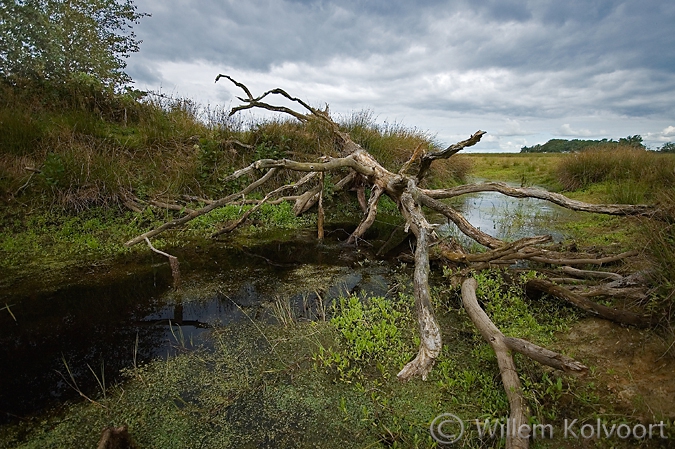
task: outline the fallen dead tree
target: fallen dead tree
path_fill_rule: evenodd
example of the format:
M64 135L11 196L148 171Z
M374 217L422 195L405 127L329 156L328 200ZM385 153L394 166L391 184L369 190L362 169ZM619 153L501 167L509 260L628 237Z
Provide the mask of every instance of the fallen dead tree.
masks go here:
M538 236L507 243L474 227L455 209L441 200L445 198L481 191L496 191L510 196L538 198L575 210L617 215L655 216L659 212L646 205L595 205L569 199L562 195L531 188L514 188L502 183L489 183L434 190L419 187L435 160L450 158L463 149L479 142L486 131L477 131L467 139L439 151L425 151L420 147L413 150L410 158L397 173L388 170L338 126L326 110L319 110L277 88L255 97L246 86L226 75L219 75L216 81L224 77L243 91L245 96L238 98L243 104L232 109L231 113L256 108L287 114L304 123L318 123L330 130L340 157L325 156L314 162L300 162L288 159L260 159L230 175L224 182L247 176L255 177L254 181L241 190L219 199L202 199L205 206L199 209L180 209L184 215L129 240L125 245L130 246L143 242L165 231L183 226L191 220L226 205L247 202L256 208L267 202L283 200L294 201L294 212L300 214L321 203L324 186L322 174L328 172L343 173L335 188L354 191L365 216L348 238L349 243L358 242L372 225L378 213L378 203L384 195L394 201L405 221L405 231L413 234L415 238L413 285L421 344L416 357L398 373L399 380L407 380L416 377L426 378L442 348L441 333L431 304L429 290L430 257L437 257L459 268L461 278L469 276L472 270L511 265L519 261L558 266L601 265L616 262L636 254L628 253L603 257L559 253L543 246L551 240L550 236ZM512 410L524 420L526 405L515 395L519 389L515 368L507 356L510 351L518 351L538 361L568 372L583 372L585 367L572 360L520 339L504 337L473 299L470 282L463 291L466 306L473 321L498 354L503 374L510 370L504 379ZM532 281L530 287L571 303L590 313L629 324L643 326L652 321L631 312L614 311L552 284ZM436 211L455 224L460 231L487 249L484 253L471 254L457 243L441 240L427 219L423 207ZM250 200L245 196L264 186L280 170L307 173L300 181L267 192L262 200ZM560 271L561 278L596 277L601 275L566 268ZM265 100L278 96L302 108L303 112L269 103ZM238 220L223 227L217 234L229 232L243 224L252 212L247 212ZM166 202L154 201L155 207L166 206ZM139 202L131 198L132 205L137 208ZM370 189L370 198L366 199L366 189ZM603 277L618 280L616 276L607 275ZM525 447L519 441L514 447Z

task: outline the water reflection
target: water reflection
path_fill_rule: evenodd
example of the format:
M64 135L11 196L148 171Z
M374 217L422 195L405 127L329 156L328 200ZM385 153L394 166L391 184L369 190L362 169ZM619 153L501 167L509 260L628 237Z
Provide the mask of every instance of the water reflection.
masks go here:
M450 199L450 204L463 214L466 219L475 227L494 237L505 240L516 240L524 237L547 234L552 236L555 241L560 241L564 238L564 234L556 228L557 223L568 221L572 219L574 212L544 200L533 198L515 198L504 195L498 192L481 192ZM470 246L473 241L462 234L452 222L445 222L445 217L436 216L435 221L441 224L437 230L441 235L452 236L464 244Z
M99 388L95 375L110 382L115 380L122 368L197 347L209 346L211 328L251 319L273 321L270 304L281 298L289 303L294 315L301 319L316 319L335 297L353 292L384 294L388 289L388 266L383 262L354 265L353 249L346 250L337 242L318 244L312 235L311 241L301 237L289 242L276 242L240 251L232 247L217 246L194 253L180 255L183 274L183 286L178 292L171 289L172 280L168 263L157 263L154 267L136 266L98 285L95 279L81 279L82 284L67 286L48 293L17 294L0 298L11 305L18 322L14 322L9 314L0 314L0 411L5 422L78 396L71 384L70 372L84 394L96 396Z

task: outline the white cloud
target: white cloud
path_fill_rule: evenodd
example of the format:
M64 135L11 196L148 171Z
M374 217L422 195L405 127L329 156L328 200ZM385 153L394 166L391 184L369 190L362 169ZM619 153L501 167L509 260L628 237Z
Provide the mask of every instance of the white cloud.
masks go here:
M638 133L656 142L675 134L671 119L675 114L675 34L671 32L675 16L675 2L662 0L628 0L618 3L612 0L549 2L526 0L403 1L253 0L245 2L214 0L136 0L140 10L154 14L135 28L142 40L141 52L131 57L128 71L143 89L162 87L205 103L229 104L239 92L232 85L212 84L217 73L229 73L258 93L278 86L316 106L329 103L333 112L371 109L378 117L431 131L444 141L458 140L479 129L486 129L494 139L480 143L488 149L519 150L517 137L527 136L528 142L553 137L617 138Z
M566 123L562 125L559 129L559 134L563 136L578 137L589 137L597 134L587 129L572 129L571 125Z

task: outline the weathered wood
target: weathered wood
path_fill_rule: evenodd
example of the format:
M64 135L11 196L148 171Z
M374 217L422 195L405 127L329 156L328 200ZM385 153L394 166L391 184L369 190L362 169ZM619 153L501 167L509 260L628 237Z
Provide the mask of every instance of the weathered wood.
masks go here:
M418 181L422 180L428 171L433 161L439 159L446 159L467 147L473 146L478 143L486 132L479 130L468 139L451 145L441 151L424 154L421 159L420 166L417 176Z
M353 244L364 235L367 230L371 227L374 222L377 215L377 208L379 199L384 191L378 186L374 186L371 192L371 196L368 202L366 215L357 227L349 237L346 244Z
M618 288L610 287L607 285L603 285L603 286L589 287L582 286L574 291L580 295L587 298L600 297L607 297L628 299L636 301L641 301L647 299L647 288L643 287L630 287Z
M268 181L273 176L277 169L272 168L262 177L239 192L233 194L216 201L181 218L170 221L154 229L132 239L125 243L125 246L130 247L167 230L184 224L199 216L203 215L219 207L226 205L240 197L254 190Z
M458 212L451 207L422 193L417 194L417 200L422 204L435 210L443 214L454 223L458 227L460 231L480 244L491 249L496 249L505 245L505 242L490 235L474 227Z
M587 270L583 270L574 268L569 266L564 266L559 268L563 273L580 278L587 279L603 279L605 280L610 279L615 281L623 279L623 276L615 273L609 272Z
M472 254L468 254L463 252L447 251L441 251L441 254L447 259L453 262L461 262L470 263L495 261L516 253L525 247L548 242L552 240L551 236L546 235L520 239L511 243L505 243L502 247L482 253Z
M375 175L374 168L363 164L358 161L352 156L348 156L341 158L334 158L330 159L326 162L299 162L288 159L282 159L278 160L272 159L262 159L255 162L254 165L256 169L273 168L281 168L289 170L305 172L322 172L335 170L341 168L350 168L359 173L366 176L371 176Z
M319 178L320 180L320 186L318 202L317 232L317 237L320 242L324 239L324 215L323 202L324 180L324 174L322 171Z
M258 210L272 198L284 191L289 190L296 190L315 177L317 173L312 172L302 178L296 183L282 186L269 193L261 200L257 201L253 207L244 212L239 218L211 235L212 239L225 233L231 232L242 224L254 213Z
M180 273L179 262L177 257L155 248L147 237L144 240L152 251L167 258L169 260L169 264L171 268L174 285L175 290L179 288L181 279Z
M296 198L293 210L296 216L302 215L305 212L317 204L321 186L317 184L317 186L309 190ZM354 171L352 171L335 184L333 191L334 193L342 190L348 186L360 175Z
M645 215L650 216L657 212L653 207L646 205L600 204L592 204L570 199L561 194L551 192L541 189L530 187L512 187L505 183L499 182L488 182L480 184L470 184L448 189L423 190L423 193L434 199L451 198L465 194L481 192L494 191L501 193L508 196L520 198L535 198L542 199L572 210L590 212L613 215Z
M503 339L508 348L513 351L518 352L540 363L568 373L582 374L588 371L588 367L573 359L563 355L539 346L526 340L518 338L504 336Z
M530 412L525 400L516 367L503 334L494 324L480 306L476 297L476 290L477 284L474 278L469 278L462 283L461 294L464 307L468 315L483 337L492 347L496 355L502 381L509 402L511 431L506 437L506 448L521 448L525 449L529 447L529 429L528 425ZM520 434L521 426L524 431Z
M425 380L442 348L442 342L440 328L436 320L431 302L428 279L430 269L429 264L428 243L429 235L433 230L422 214L421 209L415 203L411 194L406 192L401 197L401 209L416 238L414 282L414 294L421 342L416 358L405 366L397 375L399 379L405 381L418 376ZM411 188L415 187L411 180Z
M652 322L651 318L636 314L630 311L613 309L596 303L580 295L574 293L562 287L542 279L534 279L526 282L526 291L529 296L537 296L537 293L542 292L563 300L595 316L598 316L618 323L632 325L638 327L648 327Z
M552 252L541 251L541 255L533 255L527 258L533 261L547 264L568 265L587 265L585 264L602 265L619 261L639 254L637 251L628 251L617 255L600 258L564 258L564 256L557 255Z

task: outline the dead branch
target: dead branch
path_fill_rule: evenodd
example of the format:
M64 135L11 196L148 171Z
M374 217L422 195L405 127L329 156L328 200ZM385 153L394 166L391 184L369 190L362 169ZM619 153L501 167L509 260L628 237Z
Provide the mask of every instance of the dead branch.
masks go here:
M125 246L130 247L146 239L159 234L167 230L184 224L199 216L203 215L215 209L226 205L238 198L254 190L269 180L274 174L277 169L270 169L265 175L242 190L241 191L218 200L179 219L168 222L125 243Z
M480 332L483 337L492 347L496 355L504 388L509 401L510 411L510 419L513 424L511 428L515 431L509 433L506 438L506 448L529 448L529 420L530 412L523 395L522 388L516 367L503 334L494 324L480 306L476 297L477 282L471 278L462 282L461 294L464 307L469 316ZM528 430L524 435L520 432L522 426Z
M467 147L473 146L481 140L481 137L487 132L479 130L468 139L451 145L444 150L441 151L428 153L422 156L419 171L417 175L417 180L419 181L423 179L430 167L433 161L439 159L446 159Z
M367 176L371 176L375 175L375 171L373 167L367 166L359 162L352 156L341 158L331 158L326 162L298 162L287 159L276 160L272 159L262 159L255 162L254 165L256 169L273 168L281 168L294 171L313 172L321 172L330 171L341 168L350 168L363 175Z
M182 213L193 213L194 210L181 205L176 204L172 204L160 201L154 200L148 200L148 204L162 209L173 210L178 211Z
M383 190L378 186L374 186L371 192L371 196L367 206L367 213L366 215L356 229L350 236L347 241L347 244L352 244L364 235L367 230L371 227L375 220L377 213L377 207L379 199L383 192Z
M480 184L470 184L448 189L427 190L422 189L423 193L434 199L452 198L458 196L471 193L494 191L501 193L508 196L519 198L536 198L548 201L571 210L590 212L612 215L641 215L652 216L657 212L653 207L646 205L600 204L592 204L570 199L561 194L551 192L541 189L530 187L512 187L505 183L499 182L489 182Z
M639 253L636 251L629 251L617 255L604 257L605 258L581 258L577 259L571 258L564 258L552 252L542 250L538 254L544 254L550 257L545 257L538 255L534 255L527 257L530 260L541 263L559 265L583 265L588 264L603 265L622 260L626 258L634 256Z
M144 239L151 250L156 253L168 258L172 273L172 277L174 282L174 288L177 289L179 288L181 279L178 259L174 256L165 252L159 250L155 248L147 237Z
M510 255L517 253L524 248L538 244L542 244L552 240L551 236L546 235L528 238L524 238L511 243L505 243L499 248L482 253L472 254L468 254L464 252L459 252L443 250L441 252L442 256L451 262L460 263L490 262L505 258Z
M564 266L560 267L560 271L566 274L580 278L587 279L598 279L605 280L609 279L614 280L620 280L624 277L616 273L607 272L599 271L583 270L574 268L569 266Z
M267 194L263 199L258 201L253 207L249 209L238 219L212 234L211 237L214 238L225 233L230 232L238 227L248 219L252 214L258 210L272 198L284 191L299 188L317 175L314 171L305 176L295 184L284 185Z
M424 142L421 142L413 152L410 158L401 168L398 173L400 175L405 175L410 166L423 152Z
M324 180L324 174L322 171L320 174L320 186L318 202L317 232L317 237L320 242L324 239L324 215L323 202Z
M621 298L639 301L643 300L647 297L646 292L646 288L642 287L636 287L614 288L607 285L592 287L581 286L577 286L577 288L570 287L570 290L575 292L582 296L587 298L600 297L604 297Z
M523 339L503 336L503 340L507 347L513 351L520 353L542 364L568 373L581 374L588 371L588 367L573 359L542 347Z
M420 192L417 196L417 199L420 203L441 213L453 222L458 227L460 231L480 244L491 249L496 249L505 245L505 242L490 235L474 227L458 212L451 207L422 193L420 188Z
M626 310L617 310L598 304L568 290L543 279L534 279L526 282L526 292L529 297L537 297L541 293L545 293L565 301L595 316L601 317L617 323L631 325L642 328L652 325L652 319Z
M416 237L414 284L414 294L421 342L418 354L415 359L407 364L396 376L401 380L408 380L414 377L419 376L426 379L428 373L431 369L442 348L442 342L440 328L435 318L431 303L428 279L430 269L429 265L428 244L429 234L434 232L431 226L423 216L420 206L416 205L411 194L404 192L401 196L401 210ZM410 180L411 187L415 188L414 181Z
M295 204L293 209L296 216L301 215L315 205L318 201L320 189L319 185L314 188L309 190L301 195L295 200ZM334 193L342 190L352 183L360 175L354 171L352 171L335 184L333 191Z

